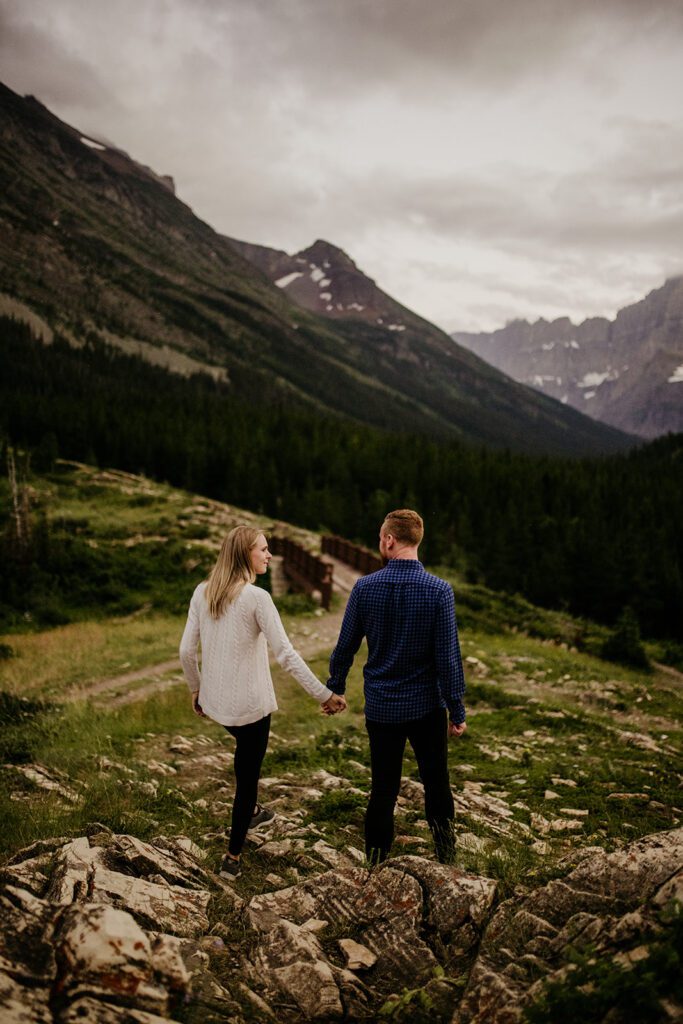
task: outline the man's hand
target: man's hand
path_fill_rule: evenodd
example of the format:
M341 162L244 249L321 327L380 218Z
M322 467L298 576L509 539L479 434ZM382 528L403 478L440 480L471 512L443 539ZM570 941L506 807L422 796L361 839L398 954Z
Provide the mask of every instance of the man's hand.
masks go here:
M467 728L466 721L456 726L453 722L449 722L448 733L449 738L457 739L463 735Z
M343 695L332 694L332 696L325 702L321 704L321 710L324 715L333 715L345 711L347 707L347 703Z
M198 716L202 717L206 717L199 703L199 691L191 693L191 697L193 710Z

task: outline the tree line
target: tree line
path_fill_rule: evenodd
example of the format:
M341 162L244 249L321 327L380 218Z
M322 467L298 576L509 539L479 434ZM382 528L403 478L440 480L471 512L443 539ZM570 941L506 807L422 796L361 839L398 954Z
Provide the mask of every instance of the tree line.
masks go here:
M311 528L330 531L375 547L379 522L390 508L412 506L423 514L426 524L424 561L451 565L493 588L523 595L533 602L613 624L626 606L634 609L645 635L683 640L683 435L671 435L618 456L575 459L527 456L408 433L388 432L320 411L294 397L286 400L268 377L249 367L233 372L230 384L216 383L203 374L184 379L91 339L80 349L57 337L51 345L42 344L25 324L0 317L4 369L0 382L0 431L14 444L32 449L34 467L47 467L59 456L144 474L196 492Z

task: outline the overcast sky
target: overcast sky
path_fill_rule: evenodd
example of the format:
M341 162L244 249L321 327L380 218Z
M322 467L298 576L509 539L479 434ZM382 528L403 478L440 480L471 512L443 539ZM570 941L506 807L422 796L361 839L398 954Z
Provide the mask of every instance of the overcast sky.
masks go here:
M448 330L492 329L513 318L610 316L683 268L683 0L0 0L0 79L15 90L35 95L66 122L117 144L143 163L174 177L179 196L221 233L293 252L322 237L342 247L381 287L409 307Z

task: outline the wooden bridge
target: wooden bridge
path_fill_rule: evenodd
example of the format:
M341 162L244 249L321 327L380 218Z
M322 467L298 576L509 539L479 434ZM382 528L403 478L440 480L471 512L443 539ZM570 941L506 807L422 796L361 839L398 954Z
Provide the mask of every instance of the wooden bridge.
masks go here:
M281 561L281 569L288 581L297 589L319 598L323 608L329 611L333 590L349 593L358 577L375 571L382 566L381 559L369 551L342 538L327 535L322 537L322 551L326 558L315 555L290 539L275 535L269 538L269 547L274 556ZM275 583L276 565L271 562L271 581Z

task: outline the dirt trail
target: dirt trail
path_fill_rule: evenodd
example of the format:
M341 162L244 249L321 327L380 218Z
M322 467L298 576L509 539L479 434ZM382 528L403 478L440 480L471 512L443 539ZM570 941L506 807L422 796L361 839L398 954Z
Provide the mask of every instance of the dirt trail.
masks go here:
M75 688L66 695L67 699L74 700L95 696L106 691L119 688L141 679L145 679L153 676L159 677L171 671L180 671L180 661L176 658L153 665L144 666L143 668L105 679L90 683L82 687Z
M116 676L91 682L70 691L65 698L69 700L85 700L100 697L107 707L118 707L146 699L154 693L161 693L174 686L184 682L179 659L175 658L163 662L147 666ZM290 627L289 635L294 647L306 659L331 651L339 634L349 591L359 574L338 562L335 566L334 588L343 600L341 607L320 616L298 620ZM121 689L143 680L148 680L145 684L120 693Z

